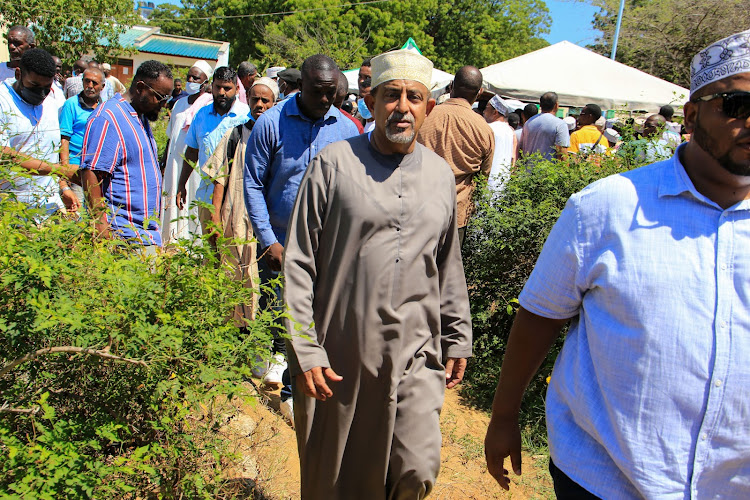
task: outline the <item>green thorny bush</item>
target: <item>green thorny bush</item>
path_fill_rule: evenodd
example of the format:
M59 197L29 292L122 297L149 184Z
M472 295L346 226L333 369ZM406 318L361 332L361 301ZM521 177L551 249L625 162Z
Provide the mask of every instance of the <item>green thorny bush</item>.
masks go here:
M474 356L470 361L467 369L463 393L473 404L486 409L490 409L510 331L518 306L518 297L534 266L547 236L570 196L596 180L615 173L626 171L630 162L620 157L598 157L585 159L572 157L563 161L545 161L535 158L520 161L502 191L493 193L478 181L474 198L477 204L477 210L470 220L466 238L462 251L471 304L474 338ZM547 386L546 379L551 373L553 365L563 341L562 335L557 341L528 388L521 410L521 426L527 444L533 448L546 445L546 432L544 416L544 398Z
M146 257L117 241L96 238L87 216L78 221L56 214L37 225L41 215L7 197L0 196L0 459L0 497L21 499L126 498L223 498L230 496L226 471L235 459L216 431L225 419L217 408L233 397L250 398L243 384L257 355L267 355L274 312L261 310L242 335L229 317L236 304L249 303L251 290L235 280L212 251L198 244L184 243L155 257ZM219 240L219 250L238 242Z

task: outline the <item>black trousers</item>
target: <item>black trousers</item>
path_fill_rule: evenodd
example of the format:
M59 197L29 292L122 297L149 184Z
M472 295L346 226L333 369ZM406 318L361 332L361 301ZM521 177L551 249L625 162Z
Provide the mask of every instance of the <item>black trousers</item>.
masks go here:
M555 465L550 458L549 466L549 470L553 480L555 495L558 500L601 500L586 490L574 481L558 468Z

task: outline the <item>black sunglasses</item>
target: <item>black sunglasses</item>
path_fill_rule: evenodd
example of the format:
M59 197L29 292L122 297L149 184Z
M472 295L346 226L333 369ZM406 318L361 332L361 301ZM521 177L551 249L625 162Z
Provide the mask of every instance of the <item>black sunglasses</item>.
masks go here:
M750 92L744 91L735 91L731 92L718 93L704 96L693 99L693 101L709 101L719 97L722 97L722 109L724 114L731 118L736 118L747 119L750 115Z
M172 96L168 94L169 95L164 95L160 93L154 89L144 81L140 81L145 85L154 93L157 98L159 103L163 103L170 99Z

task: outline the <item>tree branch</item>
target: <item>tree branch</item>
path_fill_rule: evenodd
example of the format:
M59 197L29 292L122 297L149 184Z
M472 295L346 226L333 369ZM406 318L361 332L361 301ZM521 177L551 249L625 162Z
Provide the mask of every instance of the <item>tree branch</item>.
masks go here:
M145 367L149 366L144 361L120 357L109 353L105 351L73 346L60 346L56 347L43 348L7 363L0 371L0 377L4 375L17 366L24 363L35 359L40 356L55 353L80 353L111 360Z
M19 408L9 407L6 402L0 409L0 413L26 414L32 415L37 413L42 409L39 407L27 409L25 408Z

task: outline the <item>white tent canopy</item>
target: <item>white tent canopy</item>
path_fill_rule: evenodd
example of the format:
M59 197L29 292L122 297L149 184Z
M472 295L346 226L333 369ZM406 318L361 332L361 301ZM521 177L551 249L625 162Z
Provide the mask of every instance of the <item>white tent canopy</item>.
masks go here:
M490 90L501 95L537 103L542 94L551 90L558 94L560 105L580 107L590 103L599 104L603 109L644 110L655 113L664 104L681 105L689 98L689 91L686 89L605 57L567 41L563 41L542 49L481 69L484 79Z
M433 68L432 75L432 88L429 90L441 89L448 85L453 80L454 75L435 68ZM358 78L359 68L354 68L356 69L347 70L343 72L347 79L349 86L349 92L356 94L358 93ZM411 50L421 54L420 50L412 38L410 37L401 49Z

